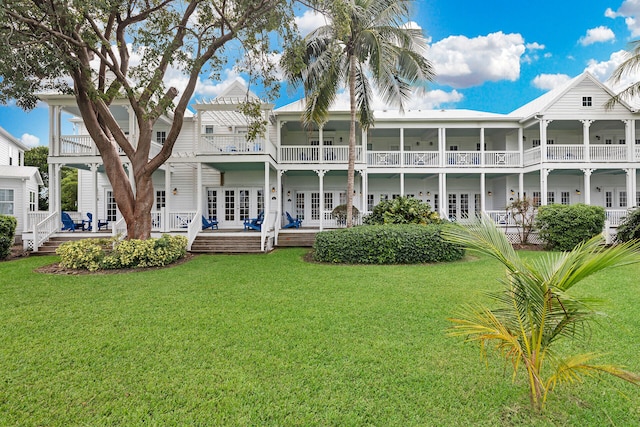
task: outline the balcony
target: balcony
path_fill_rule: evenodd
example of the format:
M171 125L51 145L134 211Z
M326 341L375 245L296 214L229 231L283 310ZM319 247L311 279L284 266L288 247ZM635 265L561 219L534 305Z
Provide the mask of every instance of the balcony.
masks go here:
M199 154L263 154L267 152L268 148L267 140L263 138L258 138L252 141L247 140L246 134L201 134L199 142Z
M344 164L348 163L348 146L326 146L322 147L316 146L281 146L279 159L280 163L311 164L325 163L332 164ZM362 153L361 147L356 147L356 162L361 163Z
M59 150L59 156L98 156L99 154L97 148L92 139L89 135L61 135L58 142ZM158 154L162 148L162 145L152 140L149 154L149 158L151 158ZM119 147L117 147L119 154L124 155L124 151ZM114 140L111 144L116 145Z

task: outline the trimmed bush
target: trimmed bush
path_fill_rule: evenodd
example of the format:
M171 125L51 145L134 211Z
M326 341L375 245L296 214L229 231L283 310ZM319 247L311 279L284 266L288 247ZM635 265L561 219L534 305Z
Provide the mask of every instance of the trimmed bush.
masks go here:
M412 224L401 225L383 225L365 226L321 232L316 235L314 246L314 260L322 262L360 264L408 264L452 261L461 259L464 255L464 249L443 240L440 236L442 225L433 224L424 226Z
M626 242L635 239L640 239L640 209L636 209L630 212L629 212L617 229L616 242Z
M186 253L187 239L183 236L176 236L164 235L158 239L136 240L120 240L116 238L106 239L88 239L66 242L61 245L56 252L61 258L61 265L66 268L75 269L85 269L91 271L103 269L135 268L161 266L167 265L183 257Z
M536 219L536 226L539 231L539 235L545 243L547 249L563 251L570 251L577 245L583 241L587 240L601 233L604 227L605 211L603 207L582 204L566 205L553 204L539 207Z
M10 215L0 215L0 259L4 259L8 257L11 251L11 248L14 242L15 236L15 231L17 226L17 222L16 218Z
M441 222L439 215L431 209L430 205L415 198L411 197L399 197L394 199L381 202L375 206L371 214L364 218L363 223L367 225L398 224L428 224Z

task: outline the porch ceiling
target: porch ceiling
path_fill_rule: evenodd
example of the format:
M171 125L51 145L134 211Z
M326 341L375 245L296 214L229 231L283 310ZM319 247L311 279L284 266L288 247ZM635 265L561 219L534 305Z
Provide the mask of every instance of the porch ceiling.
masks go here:
M264 171L264 163L248 162L235 162L233 163L206 163L206 165L215 169L221 172L236 171Z

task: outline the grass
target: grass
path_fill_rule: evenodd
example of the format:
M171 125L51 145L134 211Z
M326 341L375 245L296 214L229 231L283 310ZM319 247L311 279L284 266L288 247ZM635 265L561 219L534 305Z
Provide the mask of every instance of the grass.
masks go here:
M640 421L640 389L616 379L602 377L572 386L560 386L552 395L543 416L530 412L525 381L519 377L512 383L510 372L496 356L486 364L480 359L478 348L446 335L447 319L463 303L484 298L482 292L495 287L502 272L498 264L488 259L429 266L340 266L303 263L304 250L293 249L252 256L201 256L174 268L116 275L46 275L32 272L35 268L54 262L56 257L33 257L0 264L0 422L4 425L377 425L489 426L532 425L637 425ZM584 283L579 292L606 297L609 318L593 329L588 348L608 354L605 361L623 364L640 373L640 291L637 279L640 265L613 271Z

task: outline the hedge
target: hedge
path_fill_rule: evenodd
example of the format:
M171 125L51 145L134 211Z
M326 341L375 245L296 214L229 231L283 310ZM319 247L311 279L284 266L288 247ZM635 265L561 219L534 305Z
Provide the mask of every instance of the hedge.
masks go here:
M369 225L396 224L422 224L439 223L441 220L438 214L432 210L430 205L415 198L411 197L398 197L394 199L383 201L374 207L372 213L364 218L363 223Z
M602 233L605 219L605 212L604 207L581 204L567 205L551 204L553 205L542 206L538 208L538 213L536 217L536 226L539 232L539 235L544 242L547 249L563 251L570 251L577 245L583 241Z
M15 237L15 232L17 225L17 221L15 217L10 215L0 215L0 259L4 259L8 257L11 251L11 248L13 245Z
M618 226L617 230L616 239L617 242L626 242L635 239L640 239L640 209L635 209L627 214L627 216L623 218L622 223Z
M55 252L62 258L60 263L64 268L77 269L85 269L91 271L103 269L136 268L142 267L165 266L183 257L186 253L187 239L183 236L176 236L164 235L158 239L136 240L120 240L116 238L106 239L85 239L77 241L64 242Z
M314 245L314 260L322 262L360 264L408 264L453 261L461 259L464 255L463 249L442 239L440 233L443 226L439 224L423 225L404 224L400 225L385 225L363 226L351 228L326 231L317 234Z

